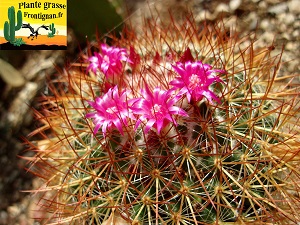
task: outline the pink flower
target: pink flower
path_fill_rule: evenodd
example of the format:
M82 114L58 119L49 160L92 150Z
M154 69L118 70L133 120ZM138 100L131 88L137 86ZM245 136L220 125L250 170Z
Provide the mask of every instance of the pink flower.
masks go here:
M89 57L88 59L90 63L91 64L87 67L87 71L88 71L92 70L95 74L97 70L100 66L101 59L101 55L99 53L95 52L94 51L94 56Z
M131 63L131 61L128 57L127 50L123 48L114 47L110 47L104 44L101 45L102 54L98 53L94 53L94 56L89 57L88 61L89 60L90 64L87 69L88 71L91 70L94 72L98 69L99 69L104 73L106 77L110 77L116 74L118 74L122 73L123 67L123 66L122 62L126 62L126 61Z
M128 95L128 91L123 91L120 95L117 86L113 87L115 88L110 88L106 94L101 97L97 97L95 101L91 101L87 102L97 111L86 114L86 118L93 118L95 126L94 131L95 135L102 126L102 131L104 136L106 136L107 131L112 128L117 128L123 135L123 127L128 125L127 118L135 119L135 118L128 106L132 105L136 100L135 99L129 100L125 97Z
M159 134L161 130L167 123L172 122L177 125L176 121L173 119L173 115L188 116L186 112L182 109L173 105L178 101L179 97L173 97L173 91L165 91L158 88L154 88L153 94L146 85L145 89L141 90L142 97L133 105L132 109L135 114L141 115L139 119L136 124L136 129L143 120L147 121L145 129L145 133L147 133L151 127L155 127Z
M192 100L197 101L201 100L205 96L210 103L213 100L220 102L218 98L213 91L209 90L209 86L214 82L223 82L215 73L226 73L226 70L212 69L212 66L208 64L203 64L201 61L193 62L188 61L184 63L179 62L173 67L180 76L176 78L172 82L171 80L170 85L180 89L179 94L180 95L186 94L186 96L189 102Z

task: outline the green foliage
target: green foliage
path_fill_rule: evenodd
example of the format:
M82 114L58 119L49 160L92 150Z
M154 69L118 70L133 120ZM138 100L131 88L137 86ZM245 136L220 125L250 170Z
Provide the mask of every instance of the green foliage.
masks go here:
M8 8L8 20L10 21L5 21L4 26L4 36L6 40L13 44L15 41L15 31L21 29L22 25L22 14L20 10L18 10L17 15L17 23L15 26L15 11L14 6L12 6Z

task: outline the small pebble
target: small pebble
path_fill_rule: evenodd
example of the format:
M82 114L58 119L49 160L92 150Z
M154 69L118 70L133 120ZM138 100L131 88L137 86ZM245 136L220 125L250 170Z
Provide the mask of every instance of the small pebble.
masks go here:
M9 210L7 210L11 217L15 217L20 214L20 210L18 206L14 205L13 206L9 206L8 209Z
M294 49L293 48L296 46L291 42L288 42L285 46L285 49L290 51Z
M292 0L288 2L287 5L289 9L290 12L296 14L300 14L300 0Z
M286 3L284 2L282 3L280 3L273 6L269 7L268 11L269 13L278 14L283 13L287 11L288 11L288 7Z
M258 24L260 24L260 22L256 12L250 12L248 16L247 21L249 25L249 29L251 30L255 30Z
M270 31L266 31L266 32L262 34L260 38L266 42L267 44L270 43L268 44L272 43L275 37L275 34L274 33Z
M294 30L292 34L293 37L295 38L299 38L300 34L300 30L298 29L299 30Z
M237 9L238 9L242 2L241 0L231 0L229 3L229 7L231 11L232 12L233 12Z
M270 23L268 19L263 19L260 23L260 25L261 29L266 30L268 30L270 27Z
M6 224L7 218L8 220L8 215L6 211L1 211L0 214L0 224Z
M224 3L220 3L216 8L215 11L218 12L229 12L230 10L228 5Z
M258 3L258 8L261 10L265 10L268 6L266 2L264 1L262 1Z
M278 18L280 22L285 24L288 25L292 24L295 20L295 16L291 13L283 13L281 14L280 15L279 13Z

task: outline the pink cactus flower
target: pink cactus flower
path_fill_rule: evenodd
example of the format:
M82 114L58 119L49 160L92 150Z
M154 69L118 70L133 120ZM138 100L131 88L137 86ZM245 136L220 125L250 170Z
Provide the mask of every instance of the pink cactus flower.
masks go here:
M128 126L128 118L135 119L135 118L129 107L137 100L133 99L129 100L127 99L128 91L122 91L120 94L116 85L114 88L110 88L106 94L101 97L97 97L95 101L88 101L89 105L93 107L97 111L86 114L86 118L93 118L95 126L94 131L95 135L102 126L102 132L105 137L107 132L112 128L117 128L123 136L123 125Z
M91 70L94 72L98 69L104 73L107 78L108 78L116 74L121 74L123 69L123 63L121 62L127 62L131 63L131 61L128 56L127 51L126 49L122 48L114 47L110 47L104 44L101 44L101 49L102 54L98 53L94 53L94 56L89 57L88 61L89 60L90 64L87 69L88 71Z
M95 74L97 70L100 67L101 59L102 56L99 53L95 52L94 51L94 56L89 57L88 60L90 63L88 67L87 66L87 71L88 71L92 70Z
M175 88L180 89L178 94L181 95L185 94L190 103L192 98L193 101L198 101L205 97L207 98L209 102L213 103L213 100L219 102L219 99L214 92L209 89L210 85L215 82L223 82L215 73L226 73L225 70L216 69L212 69L212 66L208 64L204 64L200 61L194 62L188 61L184 63L179 62L173 67L180 76L175 78L174 80L170 82L170 85L174 86Z
M173 91L166 91L162 90L158 87L154 89L153 94L146 85L146 89L141 90L142 97L133 105L132 109L134 113L140 115L140 117L136 123L136 129L140 124L141 122L146 120L147 122L145 127L144 132L147 133L151 127L156 128L158 133L159 133L165 125L171 122L177 125L176 121L174 120L173 115L188 116L186 112L182 109L173 105L178 101L179 97L177 96L173 97Z

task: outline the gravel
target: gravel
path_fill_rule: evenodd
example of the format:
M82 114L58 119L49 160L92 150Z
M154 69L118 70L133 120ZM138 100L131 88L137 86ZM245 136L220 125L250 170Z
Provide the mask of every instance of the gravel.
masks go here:
M145 2L141 0L125 0L129 6L130 17L135 25L139 23L140 19L139 17L144 16L148 17L155 16L153 12L158 11L160 15L166 20L168 19L169 11L176 15L175 18L184 18L184 14L187 12L184 8L185 4L191 8L197 22L206 20L215 21L223 16L224 20L236 21L236 29L243 35L248 33L255 32L258 39L256 45L258 47L265 47L274 45L276 49L275 52L280 53L284 45L284 51L282 59L285 63L283 67L283 73L294 74L300 74L300 65L299 61L300 57L299 51L300 47L300 0L221 0L217 1L211 0L166 0L162 1L156 0Z

